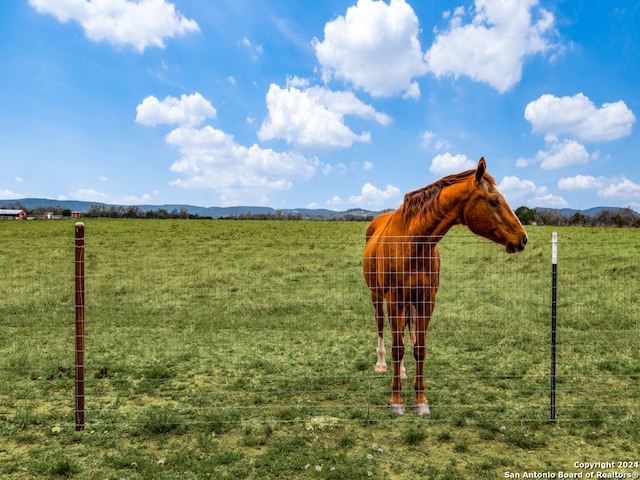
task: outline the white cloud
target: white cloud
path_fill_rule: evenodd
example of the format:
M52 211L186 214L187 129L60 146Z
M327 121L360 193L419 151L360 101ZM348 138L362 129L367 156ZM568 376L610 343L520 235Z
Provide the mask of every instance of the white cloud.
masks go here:
M366 161L363 164L363 170L368 171L372 169L373 169L374 165L372 162Z
M558 183L558 188L562 190L595 190L603 187L603 177L598 178L591 176L577 175L573 177L564 178L560 179Z
M181 157L170 166L170 170L181 176L170 183L181 188L211 189L219 192L221 202L226 205L249 202L264 204L268 202L268 194L273 191L280 191L290 189L294 180L306 180L312 177L322 165L316 158L309 159L296 152L277 152L270 149L264 149L255 144L249 147L238 144L232 135L208 125L198 127L203 121L216 117L216 110L207 99L197 93L193 95L184 95L179 99L168 97L160 103L154 96L146 97L138 107L136 121L145 125L178 124L166 137L166 142L178 149Z
M346 174L349 172L349 168L344 163L340 162L341 163L338 163L336 167L339 174Z
M335 207L340 206L344 204L344 202L341 197L337 196L339 195L335 195L325 203L329 206Z
M611 178L576 175L576 176L559 179L558 188L564 190L591 190L596 192L599 197L606 198L612 198L624 200L640 199L640 185L635 183L624 176Z
M529 196L535 194L538 190L534 182L527 180L522 180L515 176L505 176L498 186L498 189L507 199L514 200Z
M515 209L524 202L524 203L533 207L546 207L559 208L569 205L563 197L551 194L546 186L542 186L538 187L535 183L529 180L523 180L515 176L505 176L499 184L498 189L505 197L511 206Z
M367 183L362 187L360 195L354 195L349 198L350 203L360 206L385 206L389 204L389 202L401 198L401 193L399 189L392 185L388 184L385 190L379 189L370 183Z
M288 76L286 80L286 84L287 88L292 87L301 88L305 88L309 86L311 81L307 78L303 78L296 76Z
M16 193L9 190L0 190L0 197L1 199L10 200L15 199L22 198L22 195Z
M436 136L436 134L430 131L425 131L422 135L422 139L421 146L426 149L430 147L433 141Z
M116 196L101 192L92 188L84 188L70 193L70 198L83 201L96 202L119 205L137 205L147 203L152 200L152 196L148 194L144 194L140 197L128 195Z
M536 8L537 19L533 19L532 11L538 4L538 0L475 0L475 15L471 22L463 25L464 10L458 7L449 21L448 30L438 34L433 44L424 57L430 71L438 77L445 75L466 75L476 81L486 82L502 94L521 80L523 62L526 56L545 52L554 48L550 37L554 34L554 16L543 8Z
M402 94L406 97L418 98L420 94L419 88L413 77L422 76L426 70L418 37L419 31L419 21L412 8L403 0L391 0L389 4L383 1L369 0L358 0L357 5L348 8L345 16L339 16L325 25L323 42L314 38L313 43L318 60L322 67L324 80L328 81L332 77L338 78L366 91L376 97L388 97Z
M254 45L245 35L239 43L249 52L252 59L256 60L259 55L263 53L263 49L262 45Z
M450 143L446 140L438 137L434 132L429 131L425 131L422 135L421 147L425 149L431 149L440 150L451 147Z
M585 147L581 144L573 140L565 140L561 142L555 141L551 141L547 143L548 147L547 151L539 151L536 156L536 161L540 162L542 169L558 169L573 165L587 164L590 157Z
M62 23L72 20L78 22L84 30L87 37L94 41L107 41L117 46L130 45L142 53L149 46L164 48L164 39L199 31L199 26L195 21L186 18L176 10L174 4L161 0L140 0L136 1L120 0L29 0L30 4L40 13L53 15Z
M592 159L597 159L601 153L598 150L590 154L582 144L573 140L565 139L561 142L555 137L549 135L546 139L546 150L539 150L533 159L522 157L518 158L516 164L519 167L525 167L537 163L544 169L551 170L559 169L575 165L587 164Z
M572 134L585 141L597 141L614 140L630 134L635 118L632 112L622 100L614 103L604 103L600 108L596 107L590 99L580 92L572 97L567 96L559 98L547 93L536 100L529 103L525 109L525 119L531 123L533 133L556 137L563 134Z
M622 179L611 181L609 185L597 192L600 197L607 198L630 199L640 199L640 185L633 182L625 177L622 178Z
M315 174L321 163L316 159L308 159L297 152L281 153L254 145L247 147L236 143L233 136L210 126L201 128L180 127L170 132L167 136L166 141L180 150L181 158L170 166L170 170L183 176L170 184L184 188L197 188L212 189L221 193L220 200L227 205L237 202L257 202L263 204L268 200L267 194L272 191L290 190L293 180L307 180Z
M109 199L109 197L106 193L100 192L94 189L90 188L81 189L71 192L71 198L84 201L100 202L107 203Z
M534 207L562 208L568 206L568 202L564 198L560 196L554 195L548 192L545 187L541 187L540 192L526 203Z
M358 135L345 125L344 120L345 114L373 120L385 126L392 120L386 115L378 112L372 107L362 102L351 92L336 92L317 86L302 90L291 86L284 89L271 83L266 99L269 112L258 133L260 140L268 140L278 138L283 139L289 144L309 146L349 147L356 142L370 142L370 132L364 132Z
M160 124L174 124L190 126L195 126L201 124L206 118L215 119L217 114L216 110L209 101L204 98L199 92L191 95L183 94L180 99L168 96L161 102L154 96L150 96L144 99L142 103L136 107L136 122L149 126L154 126Z
M443 154L438 155L432 159L432 163L429 169L430 172L435 174L444 175L456 173L467 170L472 169L476 167L476 163L463 154L452 155L448 152Z

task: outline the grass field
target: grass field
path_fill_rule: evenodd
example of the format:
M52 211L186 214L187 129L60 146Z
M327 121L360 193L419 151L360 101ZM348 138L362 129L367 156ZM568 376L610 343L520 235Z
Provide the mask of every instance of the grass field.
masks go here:
M558 422L549 425L550 227L529 227L530 243L522 254L507 256L501 248L456 227L441 243L442 267L441 287L429 334L425 384L432 414L425 417L392 415L388 410L391 377L374 372L376 335L372 309L361 271L365 223L349 222L86 220L87 423L85 432L74 433L74 304L73 223L64 221L0 222L0 477L9 479L70 477L80 479L324 478L347 479L374 478L507 478L510 472L591 472L574 466L574 462L640 462L640 229L559 228L558 351ZM412 404L411 381L404 382L405 403ZM604 473L640 471L621 465ZM407 367L412 376L412 355L408 348Z

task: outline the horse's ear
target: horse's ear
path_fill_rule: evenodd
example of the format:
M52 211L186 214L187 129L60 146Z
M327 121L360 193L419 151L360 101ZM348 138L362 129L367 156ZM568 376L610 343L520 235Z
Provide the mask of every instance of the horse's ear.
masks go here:
M484 157L481 157L478 164L475 175L477 183L478 182L479 183L482 179L486 171L486 163Z

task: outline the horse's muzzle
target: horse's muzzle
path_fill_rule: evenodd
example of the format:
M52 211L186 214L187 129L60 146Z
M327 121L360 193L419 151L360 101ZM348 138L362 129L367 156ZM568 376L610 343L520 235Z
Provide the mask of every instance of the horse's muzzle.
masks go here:
M520 252L524 249L528 242L528 238L526 234L523 234L522 238L521 238L519 243L512 242L508 242L505 246L506 252L509 253L513 253Z

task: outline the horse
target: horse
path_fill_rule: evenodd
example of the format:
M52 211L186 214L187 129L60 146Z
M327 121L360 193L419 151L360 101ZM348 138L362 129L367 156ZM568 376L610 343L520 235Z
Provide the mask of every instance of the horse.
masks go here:
M384 344L383 335L385 315L384 314L384 301L382 289L370 287L377 284L377 266L376 247L377 243L369 241L371 237L375 236L377 231L385 226L392 212L390 211L378 215L369 225L366 231L366 240L364 258L364 265L363 269L367 285L369 285L371 290L372 301L375 311L376 322L378 331L377 360L375 367L376 372L387 372L386 355L386 350ZM404 365L404 359L401 360L400 373L401 379L407 379L406 369Z
M375 218L367 228L363 267L365 280L371 292L371 300L374 307L378 332L377 360L375 368L377 372L386 372L385 353L383 337L385 303L392 334L393 377L390 404L391 412L404 415L405 410L401 394L401 378L406 378L404 367L404 330L408 325L415 363L413 412L419 415L430 413L425 391L423 372L426 353L426 333L434 308L439 282L440 260L437 244L454 225L465 225L475 234L502 245L509 254L523 251L529 239L521 223L497 188L495 180L486 170L486 163L483 156L478 163L477 168L445 177L425 187L406 194L402 205L396 211L383 213Z

